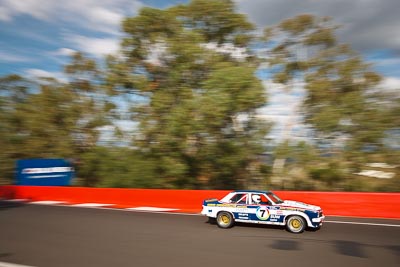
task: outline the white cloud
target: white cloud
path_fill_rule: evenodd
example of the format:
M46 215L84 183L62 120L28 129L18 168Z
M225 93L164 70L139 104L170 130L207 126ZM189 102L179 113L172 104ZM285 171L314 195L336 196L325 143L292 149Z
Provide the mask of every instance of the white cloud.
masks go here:
M60 56L70 56L74 54L74 53L78 51L73 49L67 48L61 48L57 50L50 53L51 55Z
M321 0L317 1L313 0L254 0L250 1L246 0L234 0L238 5L239 11L248 15L251 21L255 22L259 27L271 26L278 23L283 20L293 17L300 14L313 14L319 16L329 16L333 18L335 24L339 24L343 26L338 32L342 42L349 43L359 51L364 51L380 49L391 49L400 52L400 39L398 35L393 33L398 32L400 27L400 18L398 11L400 6L398 0L383 0L379 1L373 0Z
M58 1L50 0L0 0L0 21L12 21L16 16L23 15L27 15L39 20L55 22L68 22L93 31L117 34L121 20L124 16L133 16L143 5L140 1L136 0L71 0L62 2Z
M137 124L139 123L128 120L120 120L115 122L115 125L118 127L123 131L127 132L132 131L139 125Z
M60 81L65 82L68 80L62 72L51 72L40 69L27 69L24 71L27 76L32 79L45 78L54 78Z
M116 12L111 11L101 7L91 9L88 11L88 15L89 19L95 23L99 23L111 25L118 27L123 17L122 13Z
M101 57L108 54L116 53L119 48L119 43L118 39L110 38L92 38L84 36L78 35L65 35L65 40L73 45L77 50L93 55L97 57Z
M385 77L383 81L382 82L382 86L387 89L390 90L399 92L400 90L400 78L394 77Z
M244 60L248 55L245 48L236 47L232 44L226 44L218 45L218 44L214 42L210 42L204 45L204 47L208 49L216 51L220 53L223 53L230 54L230 56L238 60Z
M58 5L56 1L48 0L26 0L22 1L8 0L2 0L0 3L2 7L2 12L0 12L4 15L0 17L1 18L3 17L7 21L11 20L14 16L21 15L29 15L37 19L44 20L48 20L50 17L51 11L55 9Z
M289 88L282 85L274 83L270 80L264 80L263 84L267 91L269 100L267 105L259 109L257 117L271 121L275 124L269 136L271 138L276 139L279 141L286 138L297 139L301 140L306 138L306 128L303 122L302 114L300 112L300 107L306 92L303 90L303 83L298 81L294 82Z
M7 8L0 6L0 21L4 21L7 22L12 20L12 17Z

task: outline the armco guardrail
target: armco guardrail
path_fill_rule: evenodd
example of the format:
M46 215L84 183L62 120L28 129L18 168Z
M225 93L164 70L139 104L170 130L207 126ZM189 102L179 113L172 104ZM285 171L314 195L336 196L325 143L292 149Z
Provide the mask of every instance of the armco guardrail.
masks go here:
M230 191L218 190L173 190L151 189L131 189L109 188L60 187L37 186L0 186L0 198L5 199L23 199L30 202L45 201L59 201L69 205L89 203L98 204L107 204L113 207L118 208L153 207L174 210L181 212L188 212L197 213L201 211L201 205L203 200L209 198L220 198ZM379 218L389 218L400 219L400 193L363 193L341 192L315 192L293 191L273 191L283 199L299 201L317 205L322 207L326 215L347 216Z

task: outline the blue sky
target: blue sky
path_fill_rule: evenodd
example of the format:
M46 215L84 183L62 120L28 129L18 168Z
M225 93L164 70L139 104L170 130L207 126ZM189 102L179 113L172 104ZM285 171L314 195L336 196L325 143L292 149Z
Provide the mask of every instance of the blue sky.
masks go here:
M100 59L105 55L117 51L121 34L119 27L121 19L127 16L134 16L142 6L149 6L163 8L188 1L180 0L74 0L63 1L49 0L0 0L0 76L15 73L30 77L43 76L50 76L63 79L62 65L68 62L68 56L75 51L82 51L95 58ZM341 42L348 43L368 61L374 64L373 68L385 77L383 85L393 90L400 88L400 19L398 12L400 8L400 1L396 0L318 0L236 0L238 11L246 14L251 21L261 28L278 23L282 20L303 13L309 13L322 16L331 16L335 23L342 25L338 33ZM293 92L286 92L269 82L266 76L259 76L267 79L263 82L268 89L270 105L262 110L262 114L276 122L283 129L289 120L296 121L300 119L293 116L303 94L300 83Z

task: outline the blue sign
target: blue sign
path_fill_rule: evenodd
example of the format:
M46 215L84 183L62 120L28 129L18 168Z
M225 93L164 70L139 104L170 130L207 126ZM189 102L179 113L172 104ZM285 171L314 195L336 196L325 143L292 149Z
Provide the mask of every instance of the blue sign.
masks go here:
M71 181L74 175L74 169L69 162L63 159L28 159L24 160L17 160L17 170L16 185L52 186L66 186L71 184Z

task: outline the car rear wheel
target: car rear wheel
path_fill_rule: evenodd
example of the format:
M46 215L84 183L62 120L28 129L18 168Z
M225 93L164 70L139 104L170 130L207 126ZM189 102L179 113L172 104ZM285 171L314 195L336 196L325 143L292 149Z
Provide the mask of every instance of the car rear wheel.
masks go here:
M306 223L304 219L300 216L294 215L296 216L292 216L289 218L288 219L286 223L286 227L289 232L296 233L301 233L305 230L306 226Z
M234 220L232 214L228 212L223 211L219 213L218 212L217 219L217 224L220 228L224 228L224 229L232 227L234 223Z

